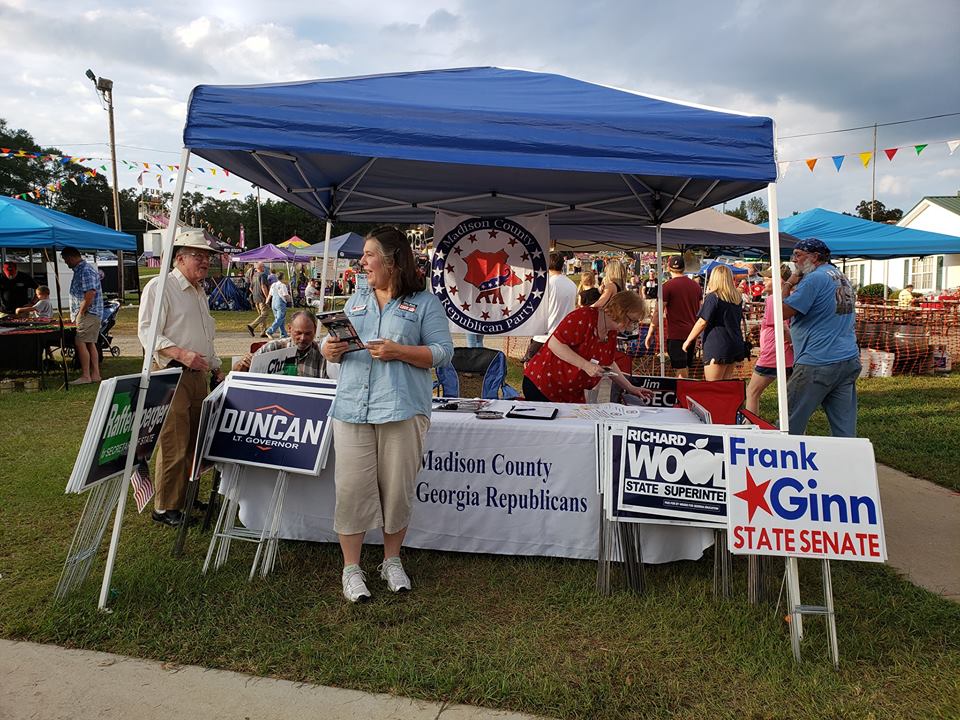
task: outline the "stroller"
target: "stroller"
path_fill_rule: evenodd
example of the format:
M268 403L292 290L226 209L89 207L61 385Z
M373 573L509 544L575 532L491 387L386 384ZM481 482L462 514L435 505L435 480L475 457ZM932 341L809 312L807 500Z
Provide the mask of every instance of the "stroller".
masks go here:
M113 337L110 333L116 323L118 312L120 308L120 302L116 300L104 303L104 313L102 317L96 344L99 358L102 362L105 351L118 358L121 352L118 346L112 345ZM71 345L64 348L64 355L69 358L74 358L73 368L79 368L79 362L75 357L75 348Z
M119 301L114 300L104 304L104 313L101 319L101 323L97 342L97 346L101 359L104 353L108 351L113 357L118 357L121 351L119 347L112 344L114 338L110 333L116 323L117 315L121 305Z

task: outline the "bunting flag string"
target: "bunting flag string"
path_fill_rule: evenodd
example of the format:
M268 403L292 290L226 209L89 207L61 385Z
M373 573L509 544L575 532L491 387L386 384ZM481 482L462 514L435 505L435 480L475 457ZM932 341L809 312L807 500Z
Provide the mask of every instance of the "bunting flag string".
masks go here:
M863 167L867 168L874 159L874 153L870 151L804 158L803 161L812 173L819 160L830 158L838 173L846 158L854 156L858 157ZM943 142L949 151L948 156L952 156L960 145L960 139L935 142L931 143L905 145L882 150L889 161L893 161L899 150L911 147L917 157L925 150L933 145L938 145ZM783 175L790 163L800 161L796 159L780 161L780 174Z

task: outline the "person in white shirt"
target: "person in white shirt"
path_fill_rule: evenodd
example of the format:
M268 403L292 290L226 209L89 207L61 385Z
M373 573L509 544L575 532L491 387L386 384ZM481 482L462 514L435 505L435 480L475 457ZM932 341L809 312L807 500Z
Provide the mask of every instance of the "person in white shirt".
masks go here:
M207 276L213 249L206 240L202 230L190 229L180 233L174 241L174 266L165 283L163 297L159 298L159 277L150 280L144 288L138 315L138 336L145 349L149 349L153 309L158 300L163 304L161 325L157 328L153 359L159 368L182 367L182 375L158 439L156 455L155 488L153 521L169 526L178 526L185 521L183 512L187 482L198 430L202 402L208 392L210 373L217 383L224 377L214 346L215 322L210 314L208 300L201 283Z
M268 300L273 310L275 319L273 324L266 331L267 335L273 338L278 331L281 337L285 338L288 336L285 324L285 319L287 307L292 303L292 299L289 288L284 281L284 272L277 272L277 281L270 285Z
M314 279L308 282L305 291L305 298L308 306L320 309L321 307L321 303L319 297L320 293L319 286L319 281Z
M523 359L524 363L529 361L545 343L566 315L575 310L577 299L577 285L563 273L565 262L563 254L554 251L549 257L546 303L547 311L547 335L534 336Z

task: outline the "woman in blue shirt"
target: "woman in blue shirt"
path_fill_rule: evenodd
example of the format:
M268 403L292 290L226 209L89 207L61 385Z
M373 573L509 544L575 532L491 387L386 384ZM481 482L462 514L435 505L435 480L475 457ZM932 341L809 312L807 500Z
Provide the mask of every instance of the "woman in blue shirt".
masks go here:
M384 559L379 572L392 592L411 589L411 583L398 556L410 517L415 479L421 464L422 450L430 419L432 387L431 368L449 364L454 352L447 317L439 300L424 288L409 241L396 227L385 226L373 230L366 238L361 265L367 276L368 288L357 292L348 299L344 309L366 349L346 353L347 342L327 340L321 350L327 361L341 363L337 395L332 408L335 452L336 509L334 523L344 558L342 582L344 596L353 603L370 597L359 562L365 531L376 528L384 529Z

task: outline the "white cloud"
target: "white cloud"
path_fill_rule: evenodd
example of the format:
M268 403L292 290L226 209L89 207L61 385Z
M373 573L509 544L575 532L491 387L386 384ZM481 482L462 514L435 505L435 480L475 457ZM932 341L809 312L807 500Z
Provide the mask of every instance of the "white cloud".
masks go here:
M205 39L209 35L210 29L210 20L206 17L201 17L194 20L187 25L176 28L175 32L177 36L184 45L189 48L193 48L198 42Z

